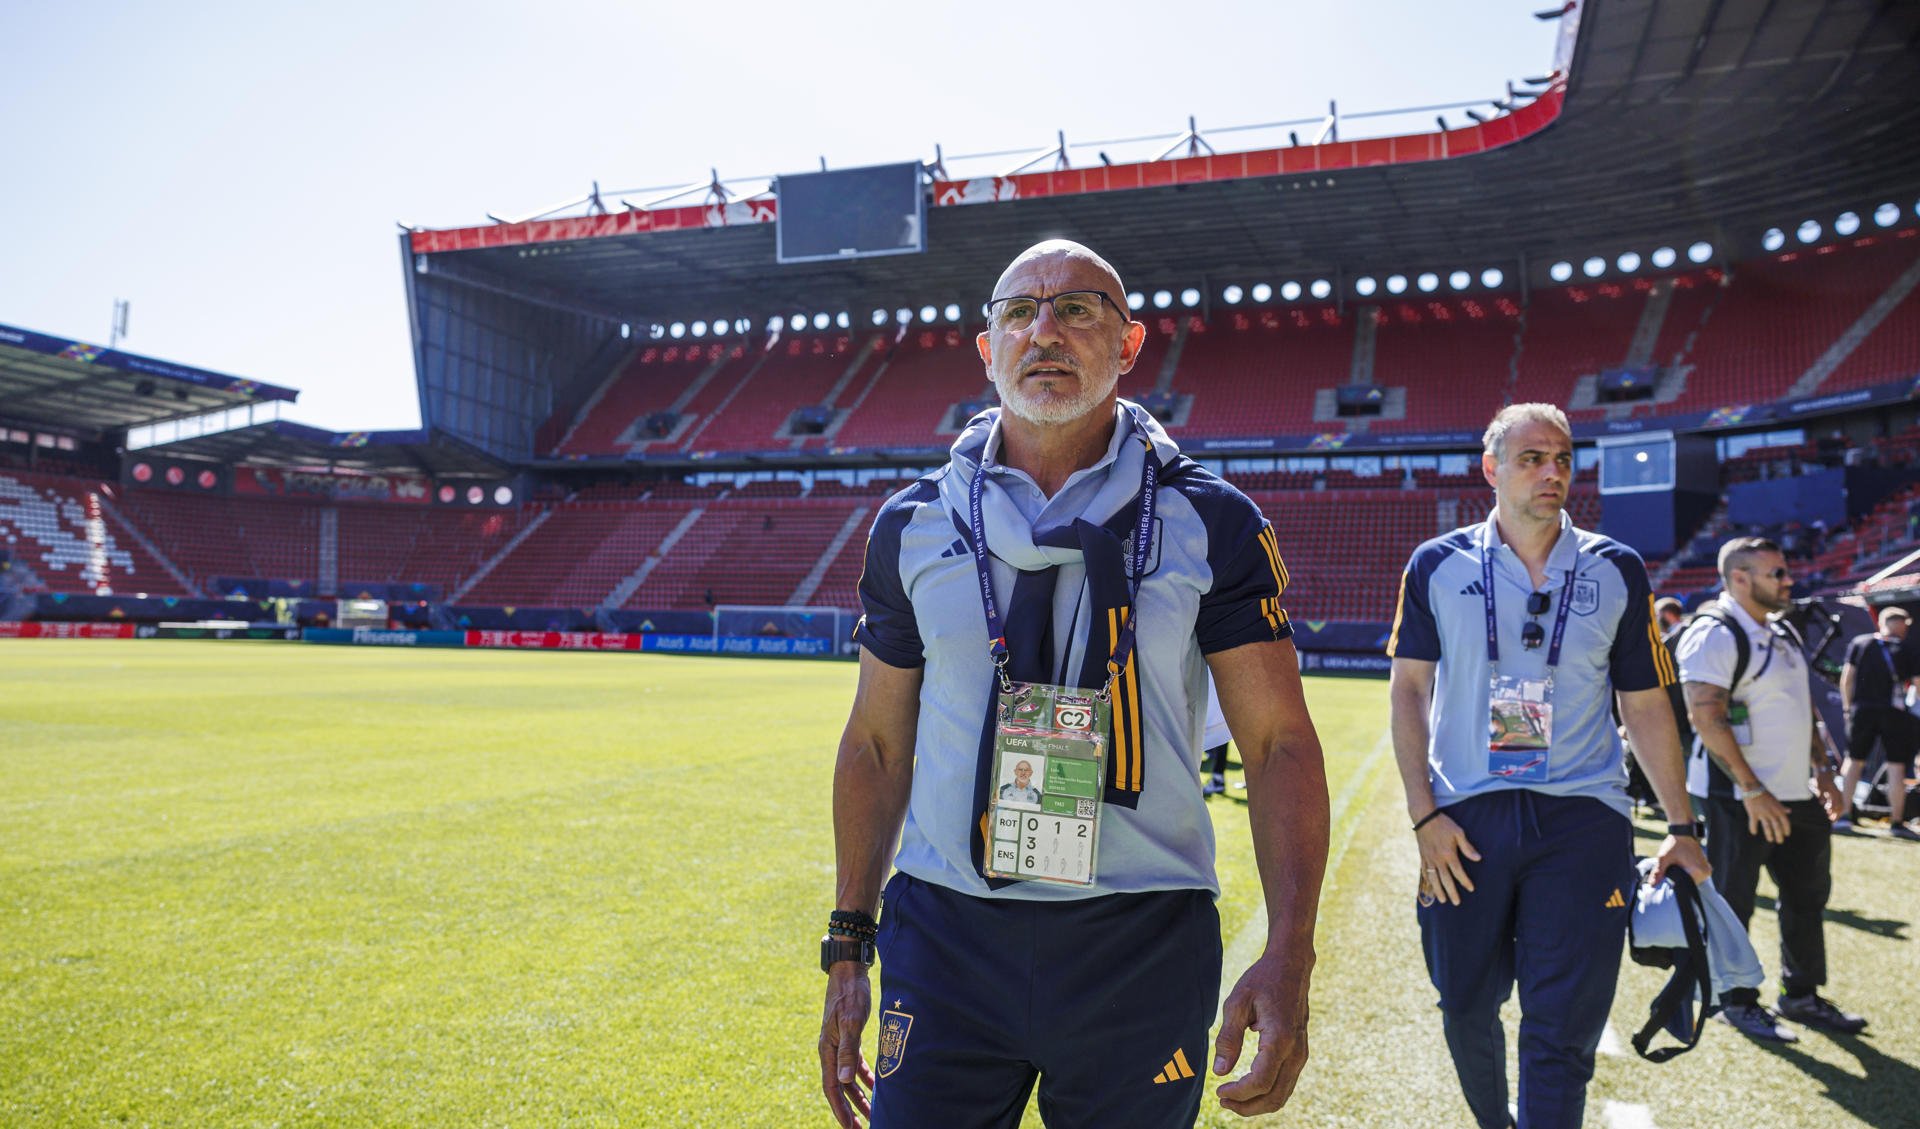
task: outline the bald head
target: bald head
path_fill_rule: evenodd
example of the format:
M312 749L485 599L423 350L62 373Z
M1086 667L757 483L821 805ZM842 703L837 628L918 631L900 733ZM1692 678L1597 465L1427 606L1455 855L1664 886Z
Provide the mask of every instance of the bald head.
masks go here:
M1074 260L1104 276L1110 287L1109 297L1117 302L1124 302L1125 289L1117 272L1104 258L1086 246L1070 240L1054 239L1034 244L1014 258L1005 269L995 284L993 296L1000 297L1019 292L1007 290L1009 280L1029 265L1039 260L1060 259Z

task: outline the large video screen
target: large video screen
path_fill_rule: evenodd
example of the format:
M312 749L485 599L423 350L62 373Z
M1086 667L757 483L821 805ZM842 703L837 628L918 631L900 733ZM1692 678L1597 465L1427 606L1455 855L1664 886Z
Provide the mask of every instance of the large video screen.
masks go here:
M777 261L791 263L914 253L925 251L925 197L922 187L922 166L918 162L782 176L775 180Z

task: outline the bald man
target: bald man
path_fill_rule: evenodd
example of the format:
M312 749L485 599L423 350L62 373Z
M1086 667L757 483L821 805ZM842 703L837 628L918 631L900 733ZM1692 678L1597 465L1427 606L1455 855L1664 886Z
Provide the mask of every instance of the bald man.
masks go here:
M861 585L860 676L834 775L837 899L821 949L829 980L819 1048L824 1094L840 1126L1015 1127L1035 1086L1048 1126L1188 1127L1197 1119L1207 1073L1230 1074L1250 1026L1261 1033L1250 1069L1217 1089L1222 1106L1244 1116L1276 1110L1289 1098L1306 1057L1306 1007L1318 894L1327 851L1328 807L1321 750L1303 699L1290 626L1279 601L1287 579L1273 531L1246 497L1183 455L1151 417L1115 391L1140 354L1147 327L1130 318L1118 273L1088 247L1052 240L1018 255L995 284L977 350L1001 403L974 418L954 443L949 462L893 497L874 520ZM1218 999L1222 956L1210 816L1192 769L1203 730L1209 672L1243 758L1255 851L1265 896L1266 946L1226 999L1212 1056L1206 1042ZM1037 741L1050 750L1043 810L1003 813L994 794L995 769ZM878 1057L871 1069L860 1052L876 946L883 963Z

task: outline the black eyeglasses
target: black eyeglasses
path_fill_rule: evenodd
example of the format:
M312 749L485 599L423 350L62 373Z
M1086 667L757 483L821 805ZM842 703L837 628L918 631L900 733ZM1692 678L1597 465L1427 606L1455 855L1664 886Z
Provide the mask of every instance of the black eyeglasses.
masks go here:
M1024 331L1036 321L1041 304L1051 305L1055 317L1062 325L1076 329L1090 329L1101 320L1103 303L1114 308L1125 319L1127 315L1125 308L1103 292L1090 290L1065 292L1046 298L1024 295L1016 295L993 299L988 305L990 323L994 328L1010 332Z
M1777 567L1771 571L1758 574L1778 582L1790 578L1791 574L1790 569L1784 567ZM1754 570L1749 569L1750 572Z
M1526 649L1536 649L1544 643L1546 634L1544 627L1535 619L1531 619L1522 627L1521 640ZM1528 594L1526 605L1527 614L1532 617L1538 617L1545 614L1551 607L1552 598L1549 593L1535 591Z

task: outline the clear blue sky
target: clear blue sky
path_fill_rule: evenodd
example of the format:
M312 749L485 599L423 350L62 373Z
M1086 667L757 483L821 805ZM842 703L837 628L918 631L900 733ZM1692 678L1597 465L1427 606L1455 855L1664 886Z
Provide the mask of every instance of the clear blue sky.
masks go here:
M737 177L931 157L936 141L951 155L1051 144L1058 129L1071 141L1178 131L1195 114L1202 130L1321 114L1330 98L1348 112L1499 96L1506 80L1549 70L1557 25L1529 17L1545 0L1360 0L1246 3L939 4L935 3L476 3L192 4L11 4L0 100L6 157L0 179L0 322L104 344L115 297L132 300L128 350L301 389L290 418L334 429L412 427L418 419L395 221L435 228L483 223L483 212L519 216L584 193L595 178L607 189ZM1224 150L1263 143L1232 133L1216 140Z

